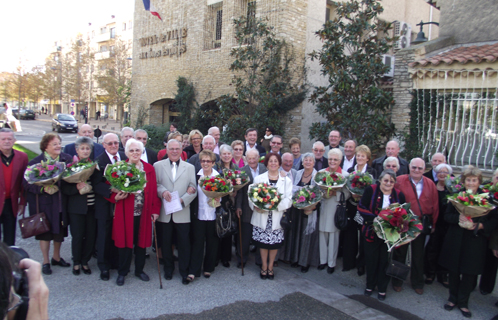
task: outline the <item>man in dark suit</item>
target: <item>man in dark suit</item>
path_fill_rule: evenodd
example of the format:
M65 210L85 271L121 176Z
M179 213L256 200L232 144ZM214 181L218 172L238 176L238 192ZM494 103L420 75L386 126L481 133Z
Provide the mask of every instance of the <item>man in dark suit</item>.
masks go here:
M396 174L398 176L409 173L409 166L408 162L404 159L398 156L400 149L398 142L394 141L389 141L386 145L386 155L382 157L377 158L372 162L372 166L377 172L379 175L384 169L383 164L387 157L394 157L398 158L399 168Z
M438 165L442 163L446 163L446 157L441 153L436 153L432 156L431 161L432 169L424 173L423 175L428 178L435 183L437 183L438 179L435 170Z
M79 129L78 131L78 135L80 136L84 136L89 138L92 139L94 138L94 132L91 127L91 126L87 124L83 124ZM93 161L101 155L104 151L104 147L101 145L97 143L93 142L93 147L91 155L90 154L90 159ZM64 147L63 152L73 156L77 155L75 148L75 143L70 143Z
M215 144L215 138L209 135L205 135L202 141L202 147L203 149L207 149L213 151L216 145ZM200 171L201 169L201 165L199 157L199 154L194 154L189 160L188 158L188 163L192 164L195 168L196 173ZM214 154L216 155L216 162L220 162L220 157L218 154Z
M262 146L257 144L257 129L253 128L250 128L246 130L245 137L246 142L244 146L244 153L242 154L246 155L247 150L254 149L258 151L260 157L265 156L266 152L265 148Z
M28 163L28 158L26 154L22 152L12 149L16 140L14 133L11 129L3 128L0 131L0 154L1 158L0 169L0 194L0 226L3 230L0 229L0 237L4 243L10 246L15 245L16 219L17 215L24 212L25 208L26 200L22 183L24 174Z
M113 206L105 199L110 197L112 192L117 192L119 190L111 189L110 185L106 183L106 179L103 175L105 169L108 164L113 164L119 161L128 159L123 152L119 151L119 140L117 135L113 133L107 133L103 139L103 143L105 150L97 159L100 170L98 170L102 177L99 183L93 186L95 194L95 217L97 221L97 237L96 241L98 266L101 272L100 278L105 281L109 280L109 271L113 263L117 261L117 248L113 245L112 236Z
M328 167L328 159L326 154L325 153L326 149L324 145L321 141L317 141L313 144L312 149L315 158L315 162L314 169L318 171L319 171ZM299 170L304 169L302 162L299 168Z
M244 265L248 262L249 248L252 237L252 233L253 227L251 223L252 214L253 212L249 206L249 202L247 194L249 185L253 183L254 178L258 175L265 173L267 169L263 164L259 163L259 151L251 149L246 153L247 165L240 169L247 173L249 178L249 183L237 192L236 199L236 210L238 217L242 219L241 227L242 235L242 246L240 244L240 237L237 236L237 253L238 267L240 268L242 263L241 259L241 250L244 264ZM261 256L256 253L256 264L261 264Z
M130 127L123 127L121 131L121 137L120 135L121 140L119 146L119 151L120 151L124 152L126 143L130 138L133 138L134 134L134 129Z
M349 140L345 142L344 147L344 152L343 150L344 155L342 160L340 166L343 171L344 172L348 172L348 169L355 166L356 164L355 149L356 151L356 142L353 140Z
M134 133L134 138L137 140L142 142L144 146L144 150L140 159L152 165L159 160L157 158L157 153L151 149L145 147L148 141L148 134L145 130L141 129L137 129Z
M270 153L275 153L281 156L282 156L282 154L281 150L283 146L283 140L281 136L277 135L273 135L273 136L270 141L270 145L271 149L270 148Z

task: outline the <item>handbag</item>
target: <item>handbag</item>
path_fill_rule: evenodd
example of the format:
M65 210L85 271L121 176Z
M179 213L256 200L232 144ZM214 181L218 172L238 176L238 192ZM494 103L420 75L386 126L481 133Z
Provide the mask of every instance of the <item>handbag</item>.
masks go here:
M334 220L335 225L337 229L342 230L346 229L348 225L349 221L349 216L348 218L346 206L345 197L343 192L341 192L340 201L336 209Z
M386 270L386 275L396 278L400 280L405 281L407 278L411 268L411 252L410 243L408 246L408 260L406 264L403 263L392 259L392 252L390 253L390 257L388 266Z
M433 224L432 223L432 217L431 215L423 214L416 190L414 186L410 180L410 184L417 200L417 202L420 212L421 216L421 220L423 228L421 232L422 235L430 235L431 233Z
M236 221L235 220L235 208L227 202L227 203L217 208L216 221L216 231L219 238L225 238L237 233L238 230Z
M281 218L280 223L281 227L285 230L289 230L292 226L292 220L290 210L285 210Z
M37 193L36 198L36 208L37 214L33 215L34 216L25 217L25 210L23 213L23 218L18 220L18 222L21 233L23 239L30 238L30 237L45 233L50 231L50 225L45 213L39 212L38 195Z

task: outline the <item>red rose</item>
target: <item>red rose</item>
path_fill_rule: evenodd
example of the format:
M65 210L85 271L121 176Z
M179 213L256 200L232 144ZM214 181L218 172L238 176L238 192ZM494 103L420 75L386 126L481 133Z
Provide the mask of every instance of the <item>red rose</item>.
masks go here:
M225 181L222 180L220 181L223 186L227 185L226 184Z
M114 178L118 178L120 176L115 172L114 172L110 175Z
M498 192L495 192L494 194L494 198L497 199L498 199Z
M131 178L133 177L133 174L131 173L127 173L127 176Z

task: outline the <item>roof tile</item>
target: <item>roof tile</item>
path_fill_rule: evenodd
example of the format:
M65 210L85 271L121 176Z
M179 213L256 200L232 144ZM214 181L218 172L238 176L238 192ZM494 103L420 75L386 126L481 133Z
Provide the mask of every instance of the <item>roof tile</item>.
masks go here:
M455 62L463 64L470 62L480 63L485 62L495 62L498 58L498 43L490 45L475 46L465 47L461 47L445 52L439 54L434 56L416 61L409 64L410 67L414 67L418 65L425 66L429 64L435 65L439 65L441 63L445 63L449 65Z

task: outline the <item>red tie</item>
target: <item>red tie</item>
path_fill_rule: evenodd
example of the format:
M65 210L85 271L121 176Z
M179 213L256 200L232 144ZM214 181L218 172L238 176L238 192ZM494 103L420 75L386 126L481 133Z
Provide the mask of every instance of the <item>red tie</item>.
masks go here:
M116 163L118 161L118 157L116 155L112 158L114 159L114 163Z

